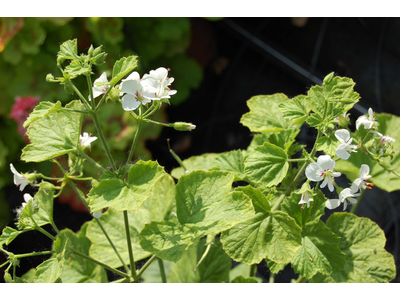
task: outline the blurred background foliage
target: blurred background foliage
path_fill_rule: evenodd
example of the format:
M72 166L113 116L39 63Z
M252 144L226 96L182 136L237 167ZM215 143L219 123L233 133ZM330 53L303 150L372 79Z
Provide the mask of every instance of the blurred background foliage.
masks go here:
M34 166L20 162L21 150L29 140L23 134L22 123L35 106L37 101L60 101L65 104L77 97L65 92L61 85L46 82L45 78L48 73L59 76L59 71L56 66L56 57L60 44L67 40L78 38L78 52L86 52L92 43L94 47L102 45L108 54L106 62L95 71L92 81L106 71L109 79L114 62L124 56L139 55L139 65L137 70L141 75L161 66L171 69L170 75L175 78L174 87L179 92L170 99L172 107L178 105L188 98L191 90L199 87L203 77L203 71L198 62L186 54L191 41L191 26L189 18L129 18L107 17L68 18L34 17L26 18L1 17L0 22L0 99L2 103L0 112L0 230L10 221L10 209L4 198L4 187L13 184L9 164L13 163L18 172L28 172L34 169L47 174L56 175L50 163L35 164ZM136 126L136 122L125 114L121 107L108 103L101 111L100 121L104 126L104 133L109 141L111 150L117 162L122 163L129 149ZM158 138L162 128L150 124L144 131L134 156L149 160L152 154L145 148L145 140ZM69 192L59 198L60 202L67 202L75 210L84 211L85 207ZM91 155L96 159L101 161L105 158L99 146L93 143ZM160 121L168 121L164 107L153 117ZM75 83L83 93L87 92L86 81L79 78ZM84 122L83 130L95 134L95 129L91 122ZM85 163L86 172L96 178L95 170Z

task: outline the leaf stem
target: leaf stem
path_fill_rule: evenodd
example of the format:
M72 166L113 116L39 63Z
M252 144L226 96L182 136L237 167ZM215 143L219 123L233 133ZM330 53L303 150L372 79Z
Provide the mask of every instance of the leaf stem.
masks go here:
M157 257L158 262L160 270L161 277L162 279L162 283L166 283L167 282L166 277L163 261L162 259Z
M212 243L209 243L207 246L205 251L197 264L194 270L195 271L197 271L197 267L199 266L206 257L209 252Z
M77 251L73 249L68 248L68 250L72 252L74 254L83 258L99 265L106 269L107 269L121 276L126 278L130 278L130 275L118 270L103 263L99 261L94 259L91 257Z
M16 254L14 257L18 259L21 258L31 257L36 256L45 255L49 255L55 253L55 251L51 250L52 251L47 251L37 252L21 254Z
M99 138L103 146L103 148L109 161L114 172L116 171L116 167L112 157L107 143L105 139L96 113L92 112L91 115L93 119Z
M150 258L142 267L137 273L137 278L140 278L143 273L154 260L155 259L157 258L156 255L152 255Z
M135 282L138 282L138 279L136 271L135 261L134 261L132 245L131 241L129 225L129 220L127 211L123 211L124 217L125 228L127 240L128 252L129 252L130 264L131 274L134 279Z
M142 120L143 122L142 115L142 108L140 105L139 109L139 113L138 124L135 134L130 151L128 156L127 163L128 164L130 163L137 143L139 134L142 126Z
M86 159L88 161L99 169L103 171L103 173L108 170L102 166L97 162L94 160L89 156L82 150L78 147L77 149L80 155Z

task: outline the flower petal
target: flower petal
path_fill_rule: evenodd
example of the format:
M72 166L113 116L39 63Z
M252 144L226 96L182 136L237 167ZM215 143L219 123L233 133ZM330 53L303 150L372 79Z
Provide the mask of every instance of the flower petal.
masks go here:
M366 176L370 176L367 178L373 177L369 175L368 175L370 171L370 167L368 165L364 164L363 163L360 169L360 178L362 179L366 179Z
M342 144L338 146L336 150L336 155L340 158L346 160L350 157L350 155L347 151L347 146L346 144Z
M333 169L335 166L335 161L331 159L332 158L328 155L320 155L317 160L317 164L319 165L321 169L326 170L333 170Z
M121 102L122 104L123 109L126 111L131 111L136 109L140 105L140 101L137 101L135 96L129 94L125 94L122 98Z
M348 130L344 129L340 129L335 132L335 135L338 140L343 143L347 143L349 141L350 137L350 132Z
M331 209L331 210L336 208L340 206L341 202L339 199L329 199L325 204L326 208Z
M323 178L324 177L320 175L323 174L323 171L320 166L316 163L312 163L308 165L305 171L305 173L307 177L309 180L317 182L322 180Z

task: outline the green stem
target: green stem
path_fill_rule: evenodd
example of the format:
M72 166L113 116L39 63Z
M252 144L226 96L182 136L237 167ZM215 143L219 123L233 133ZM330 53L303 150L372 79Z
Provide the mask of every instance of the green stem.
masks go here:
M251 265L250 273L250 277L255 277L257 270L257 264L252 264L254 265Z
M123 277L128 278L130 277L130 275L118 270L103 263L94 259L91 257L77 251L73 249L67 249L70 251L74 254L83 258L99 265L106 269L107 269Z
M137 278L140 278L143 273L149 266L154 260L154 259L158 258L154 255L151 256L151 257L142 267L137 273Z
M135 281L136 282L138 282L138 279L136 271L135 261L134 261L132 245L131 241L129 225L129 220L127 211L123 211L124 217L125 228L127 240L128 252L129 252L130 264L131 274Z
M155 121L151 119L143 119L143 121L156 124L161 126L170 127L174 127L174 124L164 123L160 123L162 122Z
M197 264L194 270L195 271L197 271L197 268L202 262L206 257L209 252L212 243L208 244L205 251Z
M114 172L116 171L116 167L112 157L107 143L105 139L96 113L91 113L96 129L99 136L99 138L103 146L103 148L109 161Z
M83 103L88 111L89 113L91 110L91 108L88 102L84 96L83 98L83 96L80 92L76 87L74 84L71 84L72 87L75 93L76 93Z
M11 263L10 261L6 261L4 264L0 265L0 269L4 267L6 264Z
M290 282L293 283L305 283L309 280L308 279L300 275L295 281L294 279Z
M35 229L36 229L48 237L54 241L56 240L56 238L45 230L36 224L35 220L34 222L36 226L35 225Z
M288 162L301 162L308 161L308 159L304 158L299 158L297 159L287 159Z
M15 255L14 257L18 259L21 258L31 257L35 256L46 255L50 255L56 252L54 251L43 251L41 252L35 252L31 253L19 254Z
M98 110L101 105L105 100L107 98L108 94L112 89L114 86L115 85L111 86L107 89L107 91L106 92L101 99L97 105L95 109L95 113Z
M127 163L128 164L130 163L137 143L139 134L142 126L142 108L140 105L139 109L139 113L138 126L135 133L134 140L133 140L131 148L128 156Z
M270 283L274 283L275 281L275 274L274 273L270 273L269 282Z
M93 91L91 79L90 75L88 75L87 77L86 75L88 86L91 102L92 111L93 109L94 111L96 107L95 106L95 99L93 97Z
M85 114L89 114L89 112L87 111L80 110L67 108L63 107L62 109L64 110L80 113Z
M166 277L163 261L162 259L158 258L157 258L160 270L162 281L162 283L166 283L167 282Z
M103 171L103 173L108 170L106 169L97 162L94 160L89 156L82 150L78 147L77 149L80 155L86 159L88 161L99 169Z

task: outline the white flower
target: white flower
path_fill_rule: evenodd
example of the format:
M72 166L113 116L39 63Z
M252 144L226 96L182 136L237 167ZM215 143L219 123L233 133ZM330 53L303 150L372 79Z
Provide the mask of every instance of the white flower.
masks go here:
M307 166L305 173L308 179L315 182L324 180L320 186L323 189L328 183L328 188L332 193L334 190L334 181L333 177L339 177L342 173L332 171L335 166L335 161L331 159L330 155L322 155L317 158L317 163L312 163Z
M342 144L337 147L336 152L336 153L339 158L347 160L350 156L350 152L357 152L355 149L358 147L355 145L351 145L353 138L350 137L350 133L348 130L344 129L340 129L335 132L336 137Z
M89 147L91 143L97 139L97 137L93 136L94 137L88 136L90 135L86 132L84 132L83 135L80 135L79 141L82 147Z
M313 201L313 199L309 197L309 193L306 191L307 192L303 193L300 201L298 204L307 204L307 208L309 208L310 204L309 202Z
M24 191L22 190L30 183L28 179L21 174L17 172L17 171L14 167L12 163L10 163L10 168L11 170L14 175L14 184L17 186L19 186L20 191Z
M99 78L98 78L94 81L93 92L93 97L95 98L102 94L105 94L110 85L103 85L97 86L96 83L103 83L108 82L107 75L106 77L106 72L103 72ZM89 95L89 101L91 100Z
M140 80L140 75L136 72L134 72L122 81L120 88L121 92L125 94L122 98L122 106L125 111L130 111L134 110L139 107L140 103L144 104L149 103L154 99L157 92L156 87L158 83L157 83L156 79L152 78L147 79L145 84L142 84L142 80Z
M22 203L22 208L24 208L28 203L32 198L33 200L33 198L30 194L26 193L23 195L23 197L25 202Z
M351 187L351 191L354 193L358 191L360 189L367 189L365 188L371 189L371 186L373 186L373 183L368 183L365 181L372 177L373 176L369 175L370 169L368 165L364 164L361 167L359 172L360 176L360 177L356 179L353 183Z
M102 210L98 211L97 211L92 214L94 218L98 219L99 218L102 216Z
M174 80L174 78L168 78L168 69L162 67L150 71L150 74L145 74L141 82L144 85L150 86L156 90L155 95L151 98L154 100L159 100L165 98L170 98L170 96L176 94L177 90L170 90L169 86Z
M384 135L376 131L370 131L380 136L381 140L380 139L380 144L390 143L391 142L395 142L395 139L387 135L386 136L382 136Z
M375 119L373 115L374 113L371 107L368 110L369 117L368 118L364 115L359 117L356 121L356 129L358 130L361 125L363 125L365 129L371 129L375 122Z
M342 191L339 195L339 199L329 199L325 204L325 206L329 209L333 209L337 208L342 202L344 205L343 209L344 211L347 207L347 203L354 205L357 204L357 200L351 197L357 197L361 194L355 194L350 188L346 188L342 190Z

